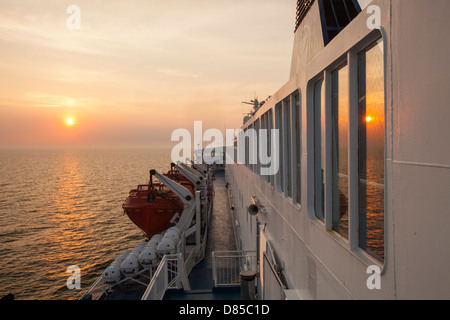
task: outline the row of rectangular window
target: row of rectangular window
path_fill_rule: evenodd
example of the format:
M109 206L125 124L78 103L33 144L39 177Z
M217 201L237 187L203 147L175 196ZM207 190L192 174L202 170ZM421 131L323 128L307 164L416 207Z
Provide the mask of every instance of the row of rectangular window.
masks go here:
M350 232L357 233L354 238L358 246L380 260L384 259L384 169L385 155L384 80L384 57L382 40L378 40L355 55L351 71L348 58L332 70L324 70L321 76L311 84L313 92L311 101L307 102L313 113L313 122L314 186L311 191L314 195L314 217L324 222L327 230L333 230L350 240ZM252 129L257 137L246 137L245 165L256 174L260 174L263 165L258 159L259 148L265 147L269 155L276 151L271 149L272 129L278 129L277 139L279 168L275 175L261 175L262 180L274 187L278 192L295 203L301 204L301 126L302 128L300 90L296 90L265 113L243 131ZM262 146L257 136L262 132L267 133L266 144ZM351 221L355 222L355 227L350 228ZM351 104L351 99L357 99L356 103ZM349 74L356 71L355 75Z
M299 204L301 203L301 125L300 92L296 91L276 105L275 110L275 127L273 120L273 113L272 109L269 110L258 119L251 124L244 130L245 144L245 165L256 174L260 174L263 181L267 182L272 186L276 186L277 191L281 193L286 197ZM278 169L276 175L261 175L261 169L263 165L257 155L261 153L259 148L265 148L263 154L267 153L273 157L273 153L277 153ZM278 139L274 142L278 148L278 153L273 149L272 139ZM273 129L277 129L277 136L273 136ZM235 154L237 154L237 144L235 144Z
M301 121L300 98L300 91L297 90L275 106L275 126L279 131L279 138L278 145L280 146L279 155L279 170L277 176L277 182L276 186L277 190L295 203L301 204Z
M332 70L325 70L320 79L313 83L314 145L314 215L324 222L327 230L334 230L349 240L351 232L358 234L349 241L356 242L358 246L380 260L384 259L384 165L385 159L384 76L383 49L382 41L377 41L356 55L351 62L356 67L354 76L349 74L349 61L345 60L340 66ZM351 97L352 91L357 92L357 98ZM354 227L349 229L351 221L355 221Z

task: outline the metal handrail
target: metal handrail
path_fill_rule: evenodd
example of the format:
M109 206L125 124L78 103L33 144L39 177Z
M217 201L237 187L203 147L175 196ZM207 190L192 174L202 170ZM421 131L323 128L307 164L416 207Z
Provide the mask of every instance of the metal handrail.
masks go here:
M213 279L215 287L239 285L240 283L240 272L248 270L257 270L256 261L256 251L214 251L212 254L212 259Z
M180 261L180 254L174 255L165 255L161 261L152 279L144 293L141 300L162 300L167 289L172 288L178 288L179 282L180 272L178 272ZM169 270L168 266L170 261L171 262L175 261L176 265L175 264L176 270ZM169 272L176 275L169 278Z
M88 298L90 295L92 298L92 293L96 290L101 290L98 288L102 288L100 286L102 281L102 277L101 276L97 278L97 279L91 286L79 299L80 300L84 300ZM91 299L90 297L89 299Z

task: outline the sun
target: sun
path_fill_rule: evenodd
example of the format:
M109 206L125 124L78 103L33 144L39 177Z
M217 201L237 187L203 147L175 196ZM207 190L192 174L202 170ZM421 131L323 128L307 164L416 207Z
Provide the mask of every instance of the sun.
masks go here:
M68 118L67 120L66 118L66 123L69 127L70 126L74 125L74 120L72 118Z

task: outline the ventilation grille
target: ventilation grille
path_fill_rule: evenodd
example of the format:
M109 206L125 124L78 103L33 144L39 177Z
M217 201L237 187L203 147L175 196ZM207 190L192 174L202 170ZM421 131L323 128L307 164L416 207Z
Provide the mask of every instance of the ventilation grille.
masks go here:
M297 3L297 7L296 20L295 29L294 33L298 29L301 23L311 7L314 2L314 0L298 0Z

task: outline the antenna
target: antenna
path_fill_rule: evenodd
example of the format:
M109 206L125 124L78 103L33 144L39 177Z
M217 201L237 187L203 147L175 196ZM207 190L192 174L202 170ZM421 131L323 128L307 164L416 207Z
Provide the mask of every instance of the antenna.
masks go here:
M254 98L254 99L249 102L243 101L240 103L251 105L253 105L253 108L249 111L251 112L245 113L243 112L244 115L248 116L252 117L251 116L255 115L255 114L259 109L261 107L272 97L270 96L263 101L261 102L260 103L255 93ZM244 123L247 121L245 117L244 118Z

